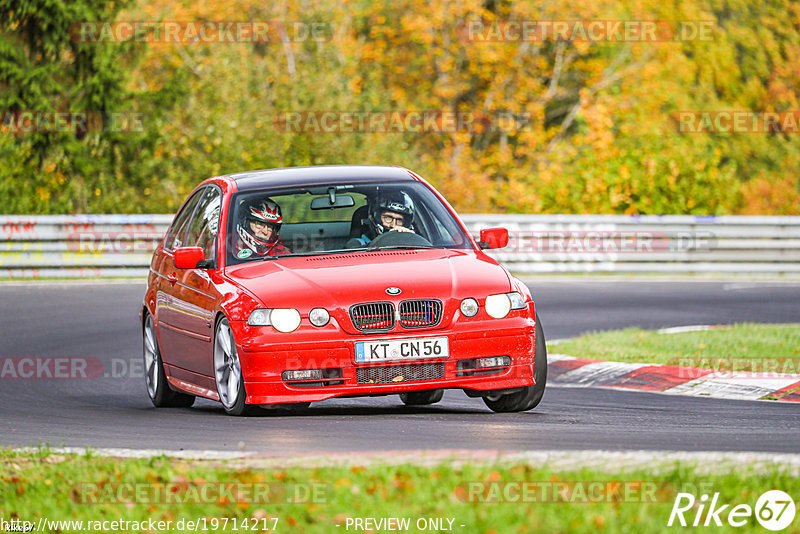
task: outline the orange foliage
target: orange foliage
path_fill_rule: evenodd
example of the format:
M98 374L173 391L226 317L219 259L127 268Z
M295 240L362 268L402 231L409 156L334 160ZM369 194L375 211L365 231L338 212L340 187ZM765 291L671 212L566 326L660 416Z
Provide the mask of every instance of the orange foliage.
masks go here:
M763 214L782 215L797 215L800 208L800 193L797 179L784 178L773 181L759 177L744 184L742 189L743 205L740 213L746 215L759 215Z

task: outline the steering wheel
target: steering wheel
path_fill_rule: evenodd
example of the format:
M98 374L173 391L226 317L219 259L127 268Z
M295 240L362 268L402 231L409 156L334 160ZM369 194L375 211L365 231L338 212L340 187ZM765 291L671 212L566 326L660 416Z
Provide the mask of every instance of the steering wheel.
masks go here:
M413 246L431 247L431 242L419 235L413 232L389 231L378 236L370 242L367 248L368 250L381 247L406 246L415 247Z

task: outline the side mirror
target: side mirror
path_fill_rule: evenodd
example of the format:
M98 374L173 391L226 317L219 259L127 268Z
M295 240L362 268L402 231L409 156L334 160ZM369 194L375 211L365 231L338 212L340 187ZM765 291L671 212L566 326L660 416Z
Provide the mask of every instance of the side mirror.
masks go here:
M205 256L203 248L199 247L182 247L174 250L174 261L176 268L183 269L190 269L197 268L199 262L205 261Z
M505 228L498 227L496 228L492 228L482 229L480 232L480 237L479 246L483 249L503 248L508 245L509 237L508 230Z

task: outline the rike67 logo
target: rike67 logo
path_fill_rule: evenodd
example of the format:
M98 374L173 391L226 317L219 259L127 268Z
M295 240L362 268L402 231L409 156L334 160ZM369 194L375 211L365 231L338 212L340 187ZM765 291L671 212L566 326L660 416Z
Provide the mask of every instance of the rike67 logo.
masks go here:
M720 503L720 493L714 493L709 502L709 495L703 493L698 500L692 493L677 493L667 526L716 526L721 527L725 523L732 527L741 527L746 525L754 518L763 527L772 531L780 531L791 525L795 517L796 509L794 501L787 493L779 490L771 490L762 494L758 499L754 508L747 504L734 505Z

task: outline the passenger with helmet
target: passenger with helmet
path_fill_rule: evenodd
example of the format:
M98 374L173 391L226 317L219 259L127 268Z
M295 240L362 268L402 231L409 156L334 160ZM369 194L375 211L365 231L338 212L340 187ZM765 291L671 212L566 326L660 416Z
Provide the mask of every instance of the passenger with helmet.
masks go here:
M395 192L389 192L378 196L375 202L371 203L363 234L352 239L345 245L350 248L365 246L379 236L391 231L415 233L411 228L414 216L414 207L410 197L404 192L399 191Z
M241 207L241 214L236 228L238 236L238 240L234 250L234 255L239 259L259 258L290 253L289 249L285 247L279 237L280 228L283 221L280 206L269 198L251 202Z

